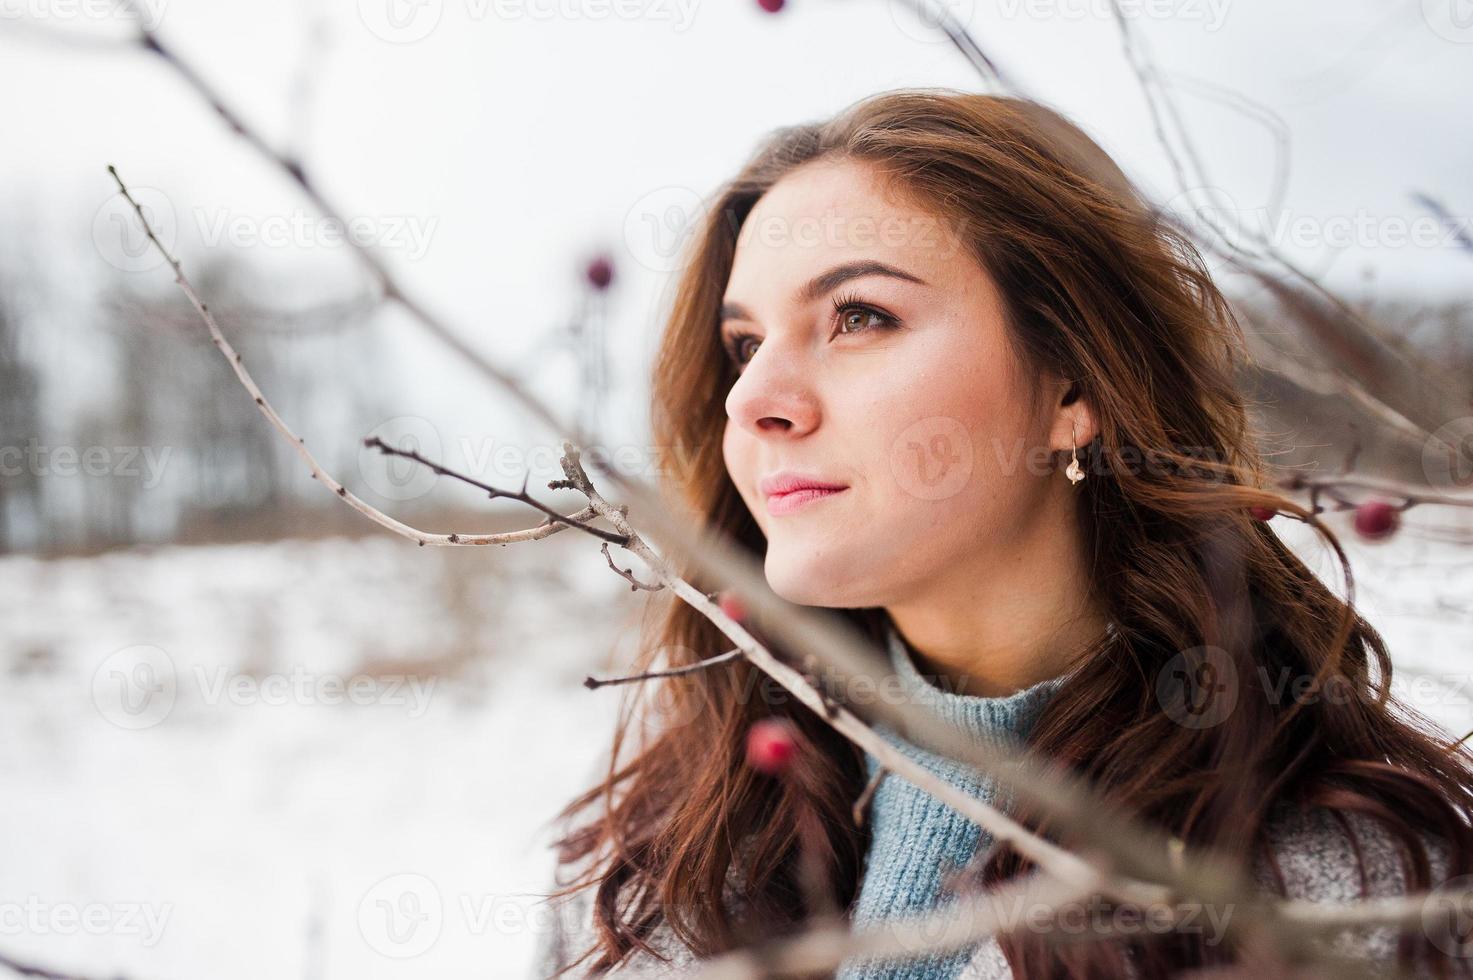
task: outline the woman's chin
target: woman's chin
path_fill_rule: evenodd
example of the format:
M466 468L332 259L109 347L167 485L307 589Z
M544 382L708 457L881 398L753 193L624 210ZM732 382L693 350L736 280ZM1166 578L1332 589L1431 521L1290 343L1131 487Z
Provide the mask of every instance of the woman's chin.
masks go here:
M812 560L788 561L769 552L765 564L765 574L769 586L778 596L797 605L834 608L851 608L867 604L852 586L848 568L838 561L816 562Z

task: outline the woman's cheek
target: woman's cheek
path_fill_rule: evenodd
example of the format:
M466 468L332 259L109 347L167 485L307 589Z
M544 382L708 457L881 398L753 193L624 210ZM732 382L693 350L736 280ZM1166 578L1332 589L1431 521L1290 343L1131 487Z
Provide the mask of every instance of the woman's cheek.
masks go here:
M748 495L752 490L756 477L752 470L752 463L750 457L750 442L735 423L728 421L723 433L722 447L723 457L729 477L750 509L754 502Z
M892 415L887 444L877 449L882 461L881 483L903 502L935 504L954 499L966 492L980 463L971 421L944 409L920 405ZM876 432L887 430L876 426Z
M728 473L735 482L739 481L740 472L739 463L738 427L732 421L728 420L723 428L722 443L722 454Z

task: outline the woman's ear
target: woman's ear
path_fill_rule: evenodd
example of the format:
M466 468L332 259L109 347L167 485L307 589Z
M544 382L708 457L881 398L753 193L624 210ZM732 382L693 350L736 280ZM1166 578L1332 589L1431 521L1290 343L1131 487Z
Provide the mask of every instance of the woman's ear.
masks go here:
M1080 381L1061 383L1064 390L1054 409L1054 417L1050 433L1050 449L1068 452L1075 446L1084 447L1098 434L1098 424L1092 405L1083 396Z

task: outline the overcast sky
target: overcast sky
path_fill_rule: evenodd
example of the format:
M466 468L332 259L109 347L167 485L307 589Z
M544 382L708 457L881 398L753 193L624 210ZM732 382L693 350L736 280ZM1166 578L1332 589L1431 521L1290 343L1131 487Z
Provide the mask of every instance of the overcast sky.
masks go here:
M249 0L150 0L161 30L274 141L295 146L339 206L387 246L394 269L488 353L508 359L575 312L582 256L607 248L618 266L612 327L624 386L610 436L628 438L643 426L643 369L657 334L670 268L647 223L711 192L771 127L823 117L872 92L911 85L979 86L967 63L897 0L793 0L772 16L751 0ZM1339 288L1356 288L1371 269L1380 288L1427 296L1468 295L1473 257L1449 244L1397 244L1396 223L1428 219L1411 192L1432 193L1466 226L1472 207L1473 14L1465 0L1139 0L1126 8L1177 96L1216 185L1245 212L1266 207L1277 169L1288 168L1282 212L1264 217L1287 251ZM0 0L0 216L6 223L5 250L34 252L76 288L127 258L105 165L111 163L173 218L177 248L188 265L212 248L241 248L292 296L303 280L335 290L351 266L342 247L321 238L301 197L230 134L160 62L138 51L59 43L40 32L117 33L105 0ZM987 50L1033 94L1070 113L1160 200L1177 192L1103 0L960 0L951 4ZM501 403L405 324L392 329L405 381L402 409L430 420L452 444L464 434L512 433L520 427ZM1319 242L1336 227L1363 241L1342 251ZM141 259L132 273L167 285L164 271ZM540 381L549 394L574 382L556 371ZM316 68L301 81L305 52Z

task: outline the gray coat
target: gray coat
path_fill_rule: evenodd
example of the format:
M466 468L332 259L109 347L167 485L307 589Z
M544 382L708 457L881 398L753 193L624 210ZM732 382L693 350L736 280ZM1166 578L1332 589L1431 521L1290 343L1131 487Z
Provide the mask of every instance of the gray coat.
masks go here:
M1329 903L1406 894L1407 888L1395 841L1372 819L1346 813L1360 847L1364 864L1366 892L1362 896L1354 846L1332 814L1321 808L1304 815L1280 806L1269 823L1270 840L1290 898ZM592 945L592 912L588 889L556 902L552 925L539 936L535 977L549 977ZM662 925L650 939L651 945L670 959L666 963L644 953L635 954L604 977L671 977L683 974L697 959ZM1346 933L1335 944L1338 950L1382 964L1394 962L1398 931L1386 926ZM961 980L1010 980L1013 975L995 938L979 944L961 975ZM1435 884L1446 880L1450 860L1445 844L1426 837ZM1264 890L1274 889L1272 870L1261 860L1255 863L1255 879ZM732 908L739 911L741 902L732 881L726 891ZM587 972L574 971L566 976L587 976ZM1415 975L1430 977L1435 974L1420 971Z

